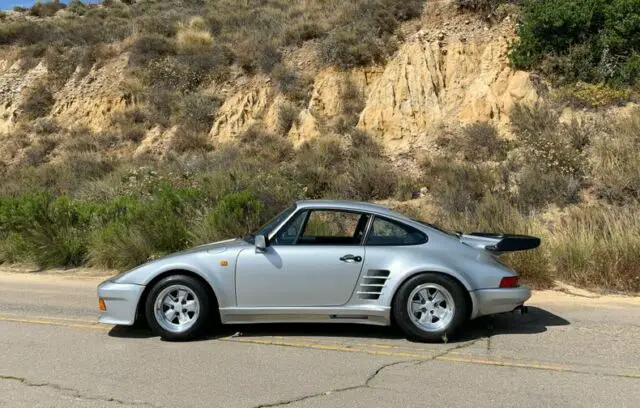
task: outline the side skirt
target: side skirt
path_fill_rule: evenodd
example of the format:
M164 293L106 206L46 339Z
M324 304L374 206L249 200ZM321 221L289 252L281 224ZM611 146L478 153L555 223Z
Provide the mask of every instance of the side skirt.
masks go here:
M390 325L390 308L377 306L375 307L344 307L340 308L330 307L256 307L248 308L238 307L224 308L220 309L221 320L223 324L279 323L341 323L364 324L384 326Z

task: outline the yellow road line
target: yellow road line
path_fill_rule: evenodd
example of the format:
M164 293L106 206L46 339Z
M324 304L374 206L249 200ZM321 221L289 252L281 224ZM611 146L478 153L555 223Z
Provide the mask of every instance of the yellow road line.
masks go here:
M586 370L575 367L562 365L544 364L536 362L520 362L504 360L491 360L472 357L473 356L463 357L463 353L457 353L453 350L441 355L435 350L434 355L387 351L381 351L347 347L336 345L324 345L302 342L293 342L240 338L227 338L219 339L219 340L231 342L256 344L282 346L299 348L325 350L366 354L380 356L403 357L410 359L427 361L431 360L472 364L492 366L498 366L531 369L550 371L600 375L636 379L640 379L640 372L624 372L606 373ZM455 353L461 357L451 355Z
M357 347L352 347L336 344L285 341L283 336L272 337L279 340L271 340L236 337L227 337L218 339L218 341L264 345L292 347L297 348L356 353L389 357L398 357L416 360L427 361L431 360L493 366L511 367L549 371L600 375L636 379L640 379L640 372L631 371L610 373L591 371L566 365L544 364L531 361L511 361L502 359L498 360L478 358L451 350L440 356L441 351L436 349L417 349L417 351L431 352L431 355L405 352L365 349ZM74 323L68 320L49 318L24 318L0 316L0 321L46 325L75 328L99 330L105 331L110 330L113 326L96 323ZM370 346L359 342L357 346ZM373 343L372 346L380 346ZM392 348L396 346L388 346Z
M68 321L58 320L60 321L31 318L22 318L6 317L0 316L0 321L23 323L38 324L65 327L78 328L100 330L107 331L105 330L110 330L113 326L108 326L102 325L98 323L72 323Z

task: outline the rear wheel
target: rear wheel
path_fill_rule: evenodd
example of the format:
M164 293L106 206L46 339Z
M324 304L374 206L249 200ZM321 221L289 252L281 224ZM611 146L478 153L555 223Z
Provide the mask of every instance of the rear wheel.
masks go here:
M462 287L454 280L444 275L433 273L425 273L411 278L400 287L396 296L392 307L395 320L399 327L411 338L422 341L432 342L441 341L453 335L464 322L467 316L468 304Z
M209 313L209 301L206 291L198 281L192 277L181 275L172 275L161 280L153 286L146 300L145 307L146 318L152 331L167 340L190 340L200 335L205 326Z

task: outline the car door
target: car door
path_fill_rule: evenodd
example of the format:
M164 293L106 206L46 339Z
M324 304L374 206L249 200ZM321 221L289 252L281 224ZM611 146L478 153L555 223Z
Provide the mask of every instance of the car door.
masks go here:
M361 271L365 256L365 250L362 242L369 215L355 212L321 209L304 209L294 215L290 221L275 234L264 252L257 252L252 248L245 249L238 256L236 267L236 287L237 303L239 307L285 307L338 306L347 303L351 296Z

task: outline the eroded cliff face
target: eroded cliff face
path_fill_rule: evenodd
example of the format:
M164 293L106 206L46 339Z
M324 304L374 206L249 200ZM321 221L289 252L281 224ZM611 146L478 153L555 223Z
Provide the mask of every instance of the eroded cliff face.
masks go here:
M365 107L360 117L359 127L379 137L385 146L390 148L424 142L440 127L484 121L491 121L501 125L507 122L510 108L517 102L532 103L538 98L528 73L509 69L506 58L508 46L505 38L498 39L477 43L455 42L444 45L436 41L413 41L404 45L396 56L386 67L384 72L369 92Z
M512 70L508 63L508 45L511 38L501 26L494 35L488 30L481 36L466 38L459 36L448 38L437 30L429 35L423 29L410 37L386 65L344 72L334 69L321 70L316 76L308 105L301 110L288 136L297 144L324 133L323 124L342 113L344 101L341 96L347 83L356 86L364 99L364 107L359 116L358 127L377 137L390 153L418 145L428 145L442 127L454 127L475 122L489 121L507 130L509 111L515 103L533 103L540 98L528 72ZM262 123L269 130L277 130L278 108L285 101L263 77L239 89L227 98L209 135L215 140L228 142L256 123Z
M312 89L307 103L301 108L287 135L296 145L331 131L329 123L344 112L346 85L355 87L361 101L361 111L355 113L357 126L375 136L390 154L405 152L416 146L428 146L443 127L449 128L479 121L490 121L507 130L509 109L517 102L532 103L539 97L528 73L511 69L508 64L508 45L513 36L513 25L505 22L490 27L479 19L471 21L454 13L451 22L434 22L427 16L405 37L397 52L384 65L343 71L332 68L320 70L299 66L301 72L314 74ZM48 116L64 127L84 126L94 131L113 128L113 115L137 104L126 91L127 71L127 54L121 54L81 74L77 72L53 95L56 100ZM261 74L250 77L244 76L224 85L223 102L214 119L209 135L214 145L233 141L251 126L260 126L271 132L279 132L279 115L283 105L288 103L271 79ZM24 72L17 65L0 58L0 133L10 133L17 122L26 89L47 78L47 70L43 62ZM140 149L157 151L167 148L162 135L174 134L176 130L153 127L140 145Z

